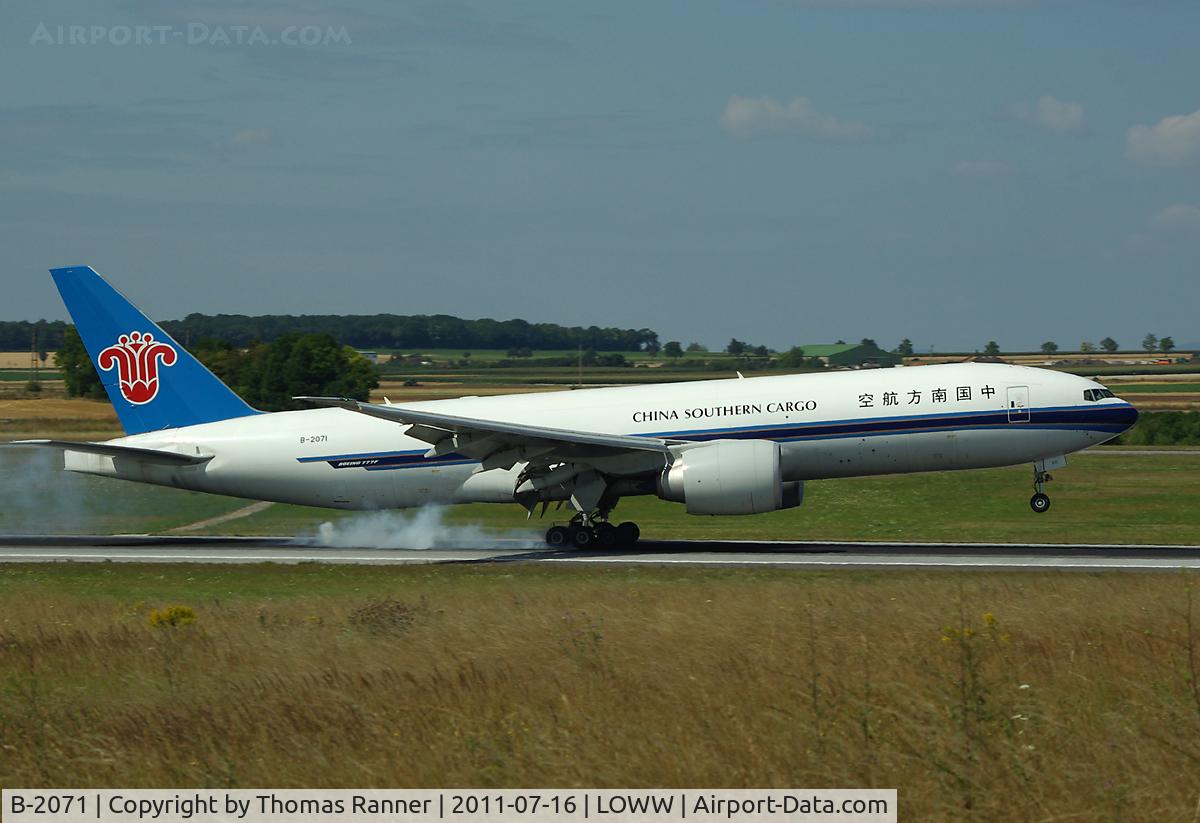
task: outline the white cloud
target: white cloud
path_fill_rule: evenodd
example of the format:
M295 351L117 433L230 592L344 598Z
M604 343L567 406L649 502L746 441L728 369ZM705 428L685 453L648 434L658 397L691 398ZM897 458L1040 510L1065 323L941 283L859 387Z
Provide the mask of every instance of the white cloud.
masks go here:
M772 134L789 134L834 139L855 139L867 135L869 129L861 122L840 120L832 116L815 111L807 98L796 97L784 104L768 97L754 98L733 96L729 100L721 117L722 126L730 133L742 137L747 137Z
M961 160L951 168L951 172L957 176L981 178L1002 176L1010 174L1013 170L1011 166L1004 162L991 160Z
M1192 204L1182 203L1177 203L1163 209L1153 215L1150 220L1151 224L1157 229L1169 231L1200 231L1200 207Z
M1191 114L1166 117L1153 126L1137 125L1130 128L1127 133L1126 155L1136 162L1154 165L1173 166L1183 165L1200 158L1200 110Z
M1076 102L1059 100L1049 95L1044 95L1033 105L1026 102L1015 103L1009 107L1010 114L1018 118L1057 133L1064 134L1082 130L1085 124L1083 104Z

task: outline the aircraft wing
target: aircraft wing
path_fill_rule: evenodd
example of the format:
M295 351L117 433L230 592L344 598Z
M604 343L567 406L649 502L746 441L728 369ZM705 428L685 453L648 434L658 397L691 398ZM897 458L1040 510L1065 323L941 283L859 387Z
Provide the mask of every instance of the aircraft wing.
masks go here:
M213 455L192 455L169 451L102 443L39 439L33 440L13 441L3 445L14 446L40 446L60 449L68 451L98 454L116 457L126 457L144 462L162 465L177 466L200 464L212 459Z
M585 463L604 458L639 453L669 454L675 441L658 438L589 432L464 417L408 408L396 405L381 405L341 398L302 397L298 399L319 405L342 408L409 426L405 434L432 444L428 457L454 453L481 460L485 468L509 468L517 462L530 461L541 463L566 462Z

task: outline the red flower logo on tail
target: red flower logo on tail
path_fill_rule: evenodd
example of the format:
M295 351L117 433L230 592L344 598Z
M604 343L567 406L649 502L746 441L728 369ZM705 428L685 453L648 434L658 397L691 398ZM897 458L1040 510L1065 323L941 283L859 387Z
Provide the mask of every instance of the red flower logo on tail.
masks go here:
M178 358L176 350L168 344L155 340L152 333L133 332L120 335L117 344L102 350L97 359L98 366L103 372L117 368L121 394L130 404L140 405L148 403L156 397L159 389L159 363L166 367L174 365Z

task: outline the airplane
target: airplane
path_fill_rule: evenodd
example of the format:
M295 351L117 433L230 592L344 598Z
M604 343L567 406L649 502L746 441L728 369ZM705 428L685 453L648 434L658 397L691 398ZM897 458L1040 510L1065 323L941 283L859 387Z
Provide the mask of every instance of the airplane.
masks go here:
M1139 412L1094 380L1050 370L1004 364L964 363L702 381L392 404L342 398L304 397L314 408L265 413L251 407L88 266L50 269L127 436L101 442L33 440L15 443L61 449L69 471L237 497L336 509L375 510L455 503L517 503L531 516L538 506L570 504L571 520L548 528L544 540L552 547L630 547L641 535L635 522L613 523L612 512L626 495L652 495L683 504L694 515L749 515L800 506L806 480L1033 464L1035 491L1029 505L1038 514L1051 507L1044 485L1069 454L1113 439L1135 424Z

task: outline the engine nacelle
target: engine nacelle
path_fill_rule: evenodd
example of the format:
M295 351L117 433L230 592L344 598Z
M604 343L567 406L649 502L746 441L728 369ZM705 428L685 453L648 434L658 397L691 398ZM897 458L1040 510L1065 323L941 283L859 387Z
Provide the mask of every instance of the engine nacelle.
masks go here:
M659 476L656 493L663 499L685 503L688 513L707 515L733 515L754 514L799 506L803 498L803 482L782 482L779 443L765 440L728 440L686 450Z

